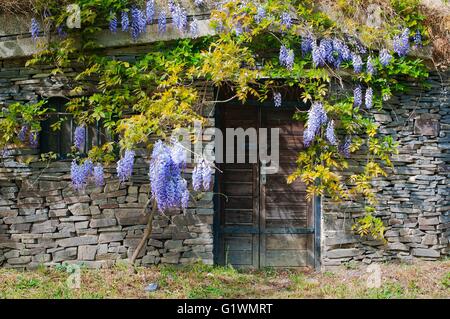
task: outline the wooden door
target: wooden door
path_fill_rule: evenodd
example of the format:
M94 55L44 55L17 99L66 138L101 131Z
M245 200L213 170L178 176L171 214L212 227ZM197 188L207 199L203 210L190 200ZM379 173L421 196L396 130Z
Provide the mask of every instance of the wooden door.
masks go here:
M219 263L245 267L259 267L259 170L257 164L249 163L246 159L246 163L225 163L220 166L223 173L219 175L220 195L220 253ZM225 154L234 150L227 149L226 128L259 128L259 113L257 107L244 107L240 106L223 107L221 114L222 129L224 137ZM258 148L256 144L245 141L246 155L250 149Z
M219 233L217 246L218 264L229 264L239 267L305 267L314 265L314 235L312 205L305 200L305 185L299 181L287 185L286 178L295 168L295 161L299 152L303 147L303 124L292 119L293 109L277 108L258 105L225 105L219 109L219 124L225 137L224 145L227 145L225 128L268 128L268 138L270 138L270 128L280 128L279 139L280 167L277 173L265 175L258 157L258 162L238 164L226 163L220 165L224 174L219 174L218 217L218 229ZM247 151L259 147L246 140L245 147ZM225 153L233 151L225 148ZM269 139L268 146L272 145Z
M303 147L303 124L292 119L293 110L285 109L261 108L261 127L272 128L279 128L279 168L277 173L265 175L265 180L260 181L260 205L259 209L260 231L260 267L304 267L314 265L313 250L313 222L312 205L306 199L306 187L299 179L291 184L287 184L287 177L296 169L296 160Z

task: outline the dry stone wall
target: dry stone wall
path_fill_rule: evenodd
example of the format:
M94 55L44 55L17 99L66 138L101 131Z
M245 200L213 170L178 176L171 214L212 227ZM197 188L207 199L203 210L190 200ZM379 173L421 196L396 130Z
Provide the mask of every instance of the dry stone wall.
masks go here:
M351 227L356 217L361 216L363 211L362 204L349 202L339 205L325 199L323 206L323 265L334 266L353 261L363 261L367 263L396 259L404 261L410 261L415 258L435 260L449 255L450 214L450 123L449 72L437 74L433 73L428 80L431 89L425 90L414 84L410 85L408 92L395 97L383 107L383 111L376 111L373 116L382 125L381 132L393 136L394 140L399 143L399 154L393 157L394 169L389 171L389 175L374 182L379 200L376 214L382 218L387 228L386 236L387 244L376 241L364 240L352 234ZM357 172L365 158L356 156L350 163L352 171Z
M382 133L392 135L399 144L399 155L394 158L395 169L387 177L375 181L379 199L378 213L387 226L387 244L359 238L352 233L351 228L355 218L362 215L362 206L356 203L335 204L325 198L322 209L322 260L324 266L334 266L353 261L368 262L397 259L408 261L417 258L435 260L449 255L450 211L450 110L448 94L449 72L432 75L429 80L432 89L424 90L412 85L410 91L391 100L382 111L374 111L374 116L382 126ZM115 260L128 258L139 241L145 227L146 217L141 211L148 198L148 162L144 150L140 155L132 182L119 184L114 177L115 167L108 168L109 177L104 188L89 188L83 193L74 192L70 185L69 170L70 162L57 162L49 165L37 161L39 150L17 149L3 157L0 166L0 266L8 267L33 268L40 264L50 265L63 262L82 262L91 268L111 265ZM154 234L138 261L144 265L163 263L186 263L201 260L206 263L213 263L213 223L214 209L212 193L206 193L185 211L174 211L157 217L154 223ZM65 77L51 77L49 68L30 69L24 67L25 59L0 60L0 108L16 101L34 101L41 97L68 95L68 84L75 71L67 68ZM109 49L107 54L131 61L147 50L145 46ZM350 162L353 171L359 171L364 158L356 156ZM210 116L209 125L214 127L214 109L204 106L202 114ZM206 94L205 100L215 100L211 89ZM205 142L210 142L211 136L204 136Z
M148 219L148 212L142 212L149 197L149 185L136 182L121 183L111 178L104 187L88 187L85 191L79 192L73 190L70 184L68 170L71 163L58 163L47 170L48 177L38 176L40 169L22 179L0 180L0 263L5 267L33 268L41 264L50 265L58 263L76 261L95 268L111 265L116 260L129 258L139 242ZM196 207L190 207L183 212L176 210L157 215L153 223L153 233L146 248L142 250L139 261L143 265L166 263L173 264L194 262L200 260L206 263L212 263L212 220L213 216L212 193L207 193L196 203ZM143 163L140 169L144 171L147 164ZM108 172L113 176L113 167Z
M102 187L88 187L85 191L77 192L70 186L70 161L58 161L50 164L38 161L39 149L13 149L3 154L0 163L0 267L33 268L41 264L52 265L64 262L81 263L94 268L110 266L117 260L129 258L140 240L147 223L148 213L142 211L149 198L148 153L144 150L138 151L132 181L120 184L115 176L115 166L106 168L106 185ZM189 203L189 207L183 211L176 210L157 215L153 223L153 233L146 247L141 253L137 262L143 265L165 263L170 264L189 263L199 261L209 264L213 263L213 192L207 192ZM68 68L64 77L49 77L49 68L30 69L24 67L25 59L0 61L0 108L17 101L37 101L39 97L68 96L70 79L74 71ZM145 47L111 50L106 53L128 61L134 60L145 51ZM200 110L207 120L207 126L214 126L214 112L211 106L201 105ZM205 100L213 100L213 91L209 89L203 92ZM186 169L186 179L190 179L192 167ZM210 142L212 137L204 134L204 142ZM199 83L204 90L206 85Z

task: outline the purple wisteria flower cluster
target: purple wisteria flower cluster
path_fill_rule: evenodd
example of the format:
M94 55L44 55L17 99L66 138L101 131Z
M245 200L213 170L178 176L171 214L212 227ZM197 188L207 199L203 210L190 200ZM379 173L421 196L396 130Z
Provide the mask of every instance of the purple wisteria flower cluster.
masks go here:
M355 88L354 91L354 106L356 107L360 107L362 106L363 98L363 93L362 86L358 84ZM367 109L371 109L373 105L373 89L369 87L366 91L365 94L364 98L365 106Z
M23 125L20 130L18 134L18 138L23 144L26 140L29 129L30 128L26 125Z
M338 145L338 141L335 134L335 127L334 120L330 120L327 125L326 132L326 138L329 143L329 144L334 146Z
M353 68L355 73L361 73L362 71L363 66L363 62L361 56L357 54L353 54L352 56L352 60Z
M128 10L123 10L120 14L121 28L123 32L130 31L132 39L136 41L140 35L146 31L146 25L152 23L155 17L156 9L154 0L147 0L145 3L145 9L140 9L139 7L135 6ZM186 32L189 26L189 31L193 37L198 37L198 21L195 19L189 23L188 22L187 10L179 3L171 0L167 4L167 9L161 8L157 17L158 25L158 31L163 34L167 29L167 12L169 13L174 26L181 32ZM118 25L117 17L116 13L112 12L110 14L109 28L112 33L116 33ZM200 6L204 4L203 0L196 1L196 5ZM236 32L239 33L239 26L236 26Z
M406 56L408 53L410 49L410 45L409 38L410 32L409 28L405 28L400 35L395 36L393 40L393 47L395 52L401 57Z
M291 70L293 69L295 54L294 56L294 51L291 49L286 49L288 48L284 45L282 45L280 49L279 57L279 61L280 65L285 67L289 70Z
M182 176L182 170L186 162L186 156L184 148L176 142L170 146L165 144L160 140L155 143L152 154L152 158L150 163L149 174L152 197L155 199L159 210L162 212L168 209L175 208L187 208L189 199L189 193L186 180Z
M121 182L125 182L125 181L129 180L132 175L134 165L134 161L135 153L133 150L126 150L124 155L117 163L117 169L116 167L118 177Z
M306 147L310 146L315 137L319 134L323 125L327 123L328 117L322 103L318 102L314 102L308 113L308 118L305 131L304 129L304 144Z
M34 130L30 130L30 127L27 125L23 125L19 131L17 135L18 139L23 143L25 143L28 139L28 143L32 148L36 148L38 147L39 139L39 132Z
M343 143L339 145L339 151L344 157L349 158L350 156L350 148L352 140L350 136L346 136Z
M159 14L158 19L158 30L161 34L162 33L166 32L167 26L167 20L166 13L163 9Z
M93 171L93 164L91 160L89 159L85 160L82 164L78 164L76 160L74 159L71 164L71 175L72 185L74 189L78 191L82 190L87 186L89 178L91 175Z
M261 5L260 4L257 8L257 13L254 18L256 23L260 24L265 17L266 19L266 12L265 8Z
M320 48L315 41L313 42L312 43L312 57L313 63L315 67L323 66L325 63L325 61L322 56Z
M117 15L115 13L111 12L110 15L111 17L109 23L109 28L110 32L115 33L117 33L118 24Z
M311 53L312 49L313 42L315 42L315 39L311 36L304 36L306 37L302 37L301 46L302 55L305 56L310 53Z
M36 148L38 147L39 139L39 132L37 131L31 131L29 135L29 143L32 148Z
M362 89L361 85L357 85L354 90L354 106L356 107L360 107L362 104Z
M373 89L369 87L366 91L365 100L365 106L367 109L371 109L373 104Z
M190 23L189 30L189 32L193 38L194 38L198 37L199 33L199 27L198 20L194 18Z
M371 75L373 75L377 72L376 71L375 67L373 63L373 59L370 55L367 59L367 64L366 62L367 68L367 73Z
M86 130L85 126L77 126L74 133L74 145L80 152L84 152L86 134Z
M93 168L93 177L95 185L101 187L99 186L103 186L105 184L104 177L104 170L102 165L98 164Z
M173 10L171 10L172 17L172 21L175 26L180 32L184 32L186 30L187 26L187 13L185 9L179 4L177 4L173 6Z
M313 62L316 67L320 66L324 66L326 64L335 68L339 68L342 62L352 60L352 54L349 48L345 43L338 39L331 39L325 38L320 41L319 46L313 38L309 37L305 37L302 41L302 48L303 56L312 51L312 56Z
M104 179L104 170L102 165L98 163L95 167L93 163L90 159L83 160L85 161L79 165L75 159L71 162L71 176L72 186L75 190L80 191L86 188L88 184L90 179L92 178L96 186L100 187L105 184Z
M146 20L147 24L151 24L153 20L155 12L155 5L154 0L148 0L146 3Z
M382 66L386 67L391 62L392 58L392 56L387 49L382 49L379 54L379 59Z
M281 15L281 24L282 28L289 29L292 27L292 17L290 13L288 12L283 12Z
M274 104L277 108L281 107L282 103L282 97L280 92L275 92L273 95Z
M128 12L124 11L122 11L121 16L121 28L123 32L124 32L128 31L130 23L129 18Z
M413 37L413 41L416 47L418 47L422 46L422 36L420 31L418 30L417 30Z
M144 14L139 8L135 7L134 6L131 10L131 35L133 40L136 41L140 34L144 33L146 28L146 18Z
M192 178L193 189L196 191L200 191L202 187L206 191L210 189L212 181L212 176L213 170L209 164L206 161L202 160L194 169L193 171Z
M39 35L40 31L40 26L36 18L32 18L31 21L31 25L30 30L31 36L34 41L36 41Z
M333 51L333 44L332 40L325 38L320 41L319 50L319 52L321 56L323 63L329 63L332 65L334 64Z

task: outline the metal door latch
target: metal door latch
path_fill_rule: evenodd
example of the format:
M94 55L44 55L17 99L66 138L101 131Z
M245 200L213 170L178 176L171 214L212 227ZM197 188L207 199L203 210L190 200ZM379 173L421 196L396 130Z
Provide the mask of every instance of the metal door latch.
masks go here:
M261 163L261 172L260 176L261 174L260 183L263 185L265 185L267 181L266 166L266 161L262 160Z

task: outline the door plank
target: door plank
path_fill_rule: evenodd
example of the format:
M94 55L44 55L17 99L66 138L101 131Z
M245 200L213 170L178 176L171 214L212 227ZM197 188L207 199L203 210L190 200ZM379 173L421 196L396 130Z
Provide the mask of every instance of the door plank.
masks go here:
M307 245L308 235L290 234L272 234L267 236L266 241L266 246L267 250L276 250L280 249L285 250L290 249L299 250L307 250Z
M266 250L266 266L273 267L303 267L308 266L308 250L287 250L280 249L276 250Z

